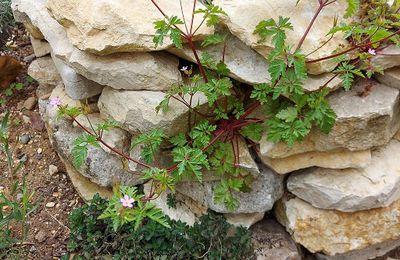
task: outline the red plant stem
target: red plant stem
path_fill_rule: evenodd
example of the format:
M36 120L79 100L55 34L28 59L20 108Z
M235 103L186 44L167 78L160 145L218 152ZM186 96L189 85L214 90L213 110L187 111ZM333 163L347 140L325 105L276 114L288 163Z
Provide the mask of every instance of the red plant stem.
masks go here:
M166 14L155 1L156 0L150 0L154 5L160 12L165 18L166 19L168 19L168 16ZM181 30L178 26L174 25L173 26L174 28L180 31L180 32L185 39L187 36L187 34Z
M152 168L151 166L147 164L140 161L134 159L120 151L114 148L109 145L103 140L101 138L94 134L88 129L79 122L79 121L75 119L77 118L71 117L74 122L81 128L86 132L91 135L97 137L97 141L104 145L105 146L113 152L119 155L124 158L133 162L146 168Z
M173 98L186 106L191 110L197 114L198 114L203 117L206 118L212 117L214 116L203 114L205 113L202 113L199 111L193 108L185 101L178 98L174 96L170 96Z
M197 1L198 0L194 0L192 15L191 23L190 28L190 36L193 36L193 28L194 20L195 12Z
M305 32L299 42L297 46L296 50L299 50L304 42L311 29L317 18L327 2L328 1L322 2L324 1L320 1L320 4L312 19L309 24Z
M197 65L198 64L200 72L205 83L208 83L208 78L207 76L204 68L197 53L196 48L194 45L193 40L193 36L191 36L186 38L188 42L190 49L191 49L196 60Z
M261 104L261 103L257 101L251 105L250 106L240 118L241 119L243 119L247 117L248 116L258 108Z
M356 49L368 47L373 45L376 43L380 43L400 33L400 30L397 30L397 31L386 37L378 41L373 42L371 43L367 43L359 45L355 45L355 46L348 49L344 51L331 55L317 59L308 61L305 63L314 63L329 59L331 59L340 56Z

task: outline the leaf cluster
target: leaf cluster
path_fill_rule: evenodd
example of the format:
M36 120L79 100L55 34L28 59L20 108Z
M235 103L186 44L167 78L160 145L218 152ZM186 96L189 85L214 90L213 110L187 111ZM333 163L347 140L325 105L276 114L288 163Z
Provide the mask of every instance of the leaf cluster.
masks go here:
M108 201L95 195L91 203L73 211L69 217L71 230L68 250L76 254L74 259L90 259L107 255L115 259L193 259L197 258L216 259L252 259L254 254L251 246L250 231L244 228L236 228L226 222L223 216L210 212L201 218L191 227L184 223L166 218L171 228L166 227L157 222L150 219L146 221L136 230L129 224L125 224L115 231L111 220L98 218L107 207Z

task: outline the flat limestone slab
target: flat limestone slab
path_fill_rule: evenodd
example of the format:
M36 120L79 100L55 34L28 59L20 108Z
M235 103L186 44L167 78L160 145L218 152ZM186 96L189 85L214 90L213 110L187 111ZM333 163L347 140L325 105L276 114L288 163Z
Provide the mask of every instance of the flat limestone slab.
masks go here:
M293 24L294 30L287 33L288 43L296 48L297 44L302 37L307 28L319 5L317 1L301 1L296 5L297 1L287 0L274 0L270 1L258 0L249 0L245 1L239 0L217 0L212 3L220 6L229 15L222 20L232 33L245 43L266 57L272 51L273 46L270 40L261 43L259 36L253 33L258 23L269 18L277 19L281 16L290 18L291 23ZM305 41L301 49L304 54L308 54L315 50L328 40L329 36L326 35L331 27L336 16L339 16L339 23L344 20L342 18L347 6L346 1L340 0L326 7L321 13ZM347 42L343 39L343 35L337 34L323 47L308 57L310 59L315 59L328 56L341 45L347 46ZM336 65L334 62L329 61L327 62L313 63L309 68L310 74L319 74L332 71Z
M340 170L321 168L313 168L299 172L289 177L287 184L288 190L292 193L316 207L324 209L334 209L346 212L352 212L374 208L385 207L400 199L400 160L393 159L400 154L400 142L393 139L390 143L373 151L371 163L362 168L344 169Z
M378 74L376 77L379 82L381 82L381 83L394 88L400 89L400 67L396 67L389 69L384 72L384 75Z
M286 174L294 171L311 167L316 166L324 168L334 169L357 168L366 166L371 160L371 152L368 150L364 151L343 151L321 152L307 152L302 154L298 154L290 156L283 158L269 158L268 156L264 156L258 153L260 158L262 162L271 168L276 172L280 174Z
M318 151L325 152L339 150L347 150L352 151L367 150L371 148L387 144L396 133L400 127L400 109L399 90L378 83L372 80L361 80L353 86L352 90L348 91L341 89L333 93L328 97L328 101L337 115L337 119L334 126L329 134L324 134L314 128L310 133L301 143L297 143L290 147L283 143L271 143L263 137L260 143L260 151L263 156L267 156L271 158L284 158L292 155ZM366 86L372 86L368 95L364 97L360 97L359 93L365 90Z
M166 37L163 45L156 48L152 38L157 34L154 28L154 22L164 19L162 15L150 0L141 0L137 1L125 0L106 0L102 1L94 0L48 0L47 7L57 21L64 26L72 43L80 49L92 53L103 55L119 52L144 52L165 49L172 46L172 42ZM156 1L162 10L169 16L179 16L183 21L181 13L180 2L175 0ZM190 25L194 0L186 0L182 2L182 7L185 14L186 22ZM213 28L202 26L196 34L201 38L214 32ZM202 22L202 14L197 14L193 26L195 29ZM197 9L206 8L201 3L197 3Z
M400 238L400 200L387 207L350 213L345 213L333 210L324 210L315 208L310 204L298 198L293 198L285 197L277 203L275 210L275 214L279 222L284 225L294 240L302 245L312 252L321 252L327 255L332 256L345 253L350 251L363 249L373 245Z

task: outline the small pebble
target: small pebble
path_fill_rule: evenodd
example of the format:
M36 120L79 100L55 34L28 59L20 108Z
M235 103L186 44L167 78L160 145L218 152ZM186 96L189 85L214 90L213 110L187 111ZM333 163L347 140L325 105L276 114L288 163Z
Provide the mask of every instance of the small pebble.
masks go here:
M35 156L37 160L41 160L43 158L43 154L36 154L36 156Z
M24 115L22 117L22 121L26 124L30 124L30 118L28 116Z
M20 137L20 142L23 144L28 144L28 143L31 139L31 137L29 135L25 134Z
M45 206L48 208L53 208L55 205L55 203L53 202L48 202Z
M49 170L48 171L50 175L52 175L58 173L58 167L54 165L50 164L52 165L49 165Z
M38 148L37 151L38 154L40 154L44 151L43 150L42 148Z
M36 58L35 54L31 54L31 55L24 57L24 59L23 60L28 63L32 61Z
M28 110L31 110L35 108L37 101L38 100L34 97L30 97L26 100L25 100L24 104L24 108Z
M45 232L44 231L40 231L35 235L35 239L40 243L44 242L46 240L46 236L47 236Z

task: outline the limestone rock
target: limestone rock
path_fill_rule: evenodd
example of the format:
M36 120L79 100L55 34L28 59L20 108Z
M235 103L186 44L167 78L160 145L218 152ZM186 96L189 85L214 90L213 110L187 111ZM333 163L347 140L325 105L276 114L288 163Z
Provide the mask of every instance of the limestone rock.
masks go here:
M213 210L222 213L246 213L265 212L271 209L276 201L283 195L283 177L276 174L266 167L261 166L259 175L250 185L251 191L247 192L233 192L233 196L239 201L239 206L234 211L230 212L225 205L214 202L214 190L219 181L203 181L203 183L193 182L183 182L177 186L177 191L187 196Z
M86 201L92 200L93 196L97 193L104 198L110 198L114 195L110 188L100 186L89 179L81 175L73 166L70 162L66 160L61 156L59 156L66 169L66 172L73 185L75 189L78 193L80 197Z
M226 39L227 45L225 52L225 63L230 71L231 72L230 76L239 81L250 84L258 84L268 82L270 78L268 71L268 64L265 58L249 47L236 37L225 31L221 33L228 35ZM223 48L223 44L209 46L202 49L198 43L197 47L199 56L206 51L208 53L217 60L221 60L221 55ZM184 48L180 49L175 48L168 51L180 57L190 61L195 62L194 55L189 47L185 46ZM247 64L244 67L243 64Z
M270 40L263 42L259 42L259 37L253 33L258 23L269 18L277 19L280 15L284 14L284 18L289 16L295 30L287 32L288 44L296 46L306 30L319 5L317 1L300 1L296 7L296 1L287 0L273 1L266 2L261 0L242 1L238 0L217 0L213 2L222 8L228 15L223 21L232 33L245 43L266 57L271 52L274 47ZM301 48L303 53L307 54L315 50L328 40L329 36L326 35L336 16L339 16L339 23L343 16L346 6L345 1L338 1L325 8L321 13ZM342 44L347 45L341 34L337 34L323 47L308 57L310 59L316 59L330 55L334 51ZM332 71L337 64L329 61L325 62L314 63L309 68L309 72L313 74L319 74Z
M28 69L28 74L42 85L49 85L54 86L58 85L61 81L61 78L57 70L53 61L50 56L45 56L47 57L42 57L37 59L31 63Z
M390 45L382 50L378 51L376 56L374 56L371 60L372 65L379 67L384 70L398 66L400 66L400 47L394 45Z
M175 198L176 202L176 208L170 208L167 203L167 199L169 192L164 192L156 199L152 201L155 205L163 211L163 213L170 217L172 219L177 221L181 221L191 226L203 215L207 214L207 208L200 205L191 199L179 193L172 194ZM151 185L151 182L144 184L144 190L145 194L149 194Z
M151 1L132 1L128 0L116 1L102 1L90 0L86 1L72 0L49 0L47 3L48 8L57 21L64 26L67 31L70 41L81 50L98 54L105 55L117 52L129 52L161 50L172 46L172 42L167 38L164 39L164 45L156 48L153 39L156 33L154 26L155 21L164 19L163 15L160 13ZM171 0L165 0L158 3L161 9L169 16L176 15L181 17L181 10L179 1ZM191 16L193 5L193 0L183 1L182 2L186 20L190 24ZM200 38L213 33L213 29L208 27L202 26L197 33ZM202 22L202 14L196 15L193 27L196 28ZM197 9L204 8L202 4L198 2Z
M315 208L306 202L298 198L290 198L286 197L277 203L275 213L279 222L283 224L296 242L302 245L312 252L321 252L330 256L345 253L350 251L363 249L373 245L400 238L400 201L397 201L388 207L350 213L345 213L333 210L324 210Z
M317 260L351 260L381 259L377 257L383 256L400 246L400 239L395 240L389 240L382 243L375 244L363 249L351 251L343 254L339 254L334 256L327 256L323 254L317 253L316 256ZM396 260L396 259L388 257L386 260Z
M258 260L300 260L302 259L301 254L298 249L296 244L282 226L273 219L265 219L251 227L252 235L252 242L257 259Z
M90 54L74 49L68 61L75 70L87 78L103 85L109 86L115 89L138 90L168 90L174 84L182 80L178 67L179 62L177 58L166 53L130 53L116 54L105 56L98 56Z
M67 93L71 98L76 100L80 100L92 97L97 95L101 93L103 86L86 78L81 75L77 73L70 67L61 60L53 55L53 59L57 69L62 79Z
M130 143L130 138L129 134L125 131L121 129L117 128L113 128L108 131L104 131L103 136L103 140L105 140L109 146L118 150L126 152L128 151ZM91 124L95 129L97 125L105 122L105 120L101 118L101 115L97 113L93 114L88 114L87 116L79 115L76 119L79 123L88 129L91 129ZM111 150L102 144L99 144L101 148L108 153L113 153ZM75 123L74 125L78 127Z
M164 53L128 53L109 55L103 57L84 52L76 48L71 44L63 27L51 17L46 8L46 0L13 0L13 8L17 12L30 17L34 24L41 28L46 39L51 46L52 50L54 56L63 60L68 66L72 68L79 74L101 85L107 85L117 89L132 89L167 90L174 83L182 79L178 69L178 62L176 58ZM89 92L78 93L79 91L75 94L83 94L87 95ZM95 84L91 83L92 88Z
M225 217L227 222L233 225L238 227L241 226L246 228L250 228L253 225L260 221L264 218L265 212L261 212L257 213L241 213L237 214L225 213L224 216Z
M342 151L320 152L307 152L302 154L298 154L290 156L283 158L269 158L268 156L264 156L259 153L259 156L262 162L268 166L276 172L280 174L284 174L289 173L294 171L311 167L315 166L332 169L339 169L365 167L371 160L371 153L369 149L364 151Z
M225 59L224 61L230 71L230 76L238 81L250 84L258 84L268 82L271 78L268 71L268 64L266 59L241 41L235 36L226 31L222 31L221 34L226 34L227 36L226 40L227 46L225 52ZM333 77L333 73L327 73L315 76L311 74L304 84L304 89L307 91L314 91L318 89ZM198 54L201 56L205 51L218 60L221 58L221 54L224 47L223 44L213 45L203 48L198 43ZM195 62L195 58L191 50L187 46L181 49L171 49L168 51L182 58ZM337 77L326 86L333 91L340 86L341 80ZM247 64L244 67L243 64Z
M35 56L39 58L47 55L51 53L51 47L50 47L49 43L44 40L40 40L35 38L31 36L30 39Z
M35 38L39 40L44 39L44 37L41 31L37 26L33 24L30 17L24 12L22 12L18 9L19 3L20 5L20 0L13 0L12 3L12 8L13 14L15 21L22 23L23 23L27 31Z
M118 156L107 153L101 148L89 147L88 152L88 157L80 168L76 170L82 175L88 178L93 182L104 187L111 187L117 182L118 182L124 185L135 185L143 183L140 173L126 170L124 165ZM42 117L45 122L48 133L52 144L56 152L65 160L71 163L72 159L71 151L73 146L73 141L84 132L82 129L74 128L71 121L66 119L57 119L57 109L49 104L49 101L42 100L39 104ZM50 99L57 97L61 99L63 105L76 106L80 106L80 103L71 99L66 93L62 85L60 85L54 89Z
M108 116L121 124L126 129L134 133L142 133L157 129L163 129L167 135L174 135L187 130L188 113L188 109L185 105L171 98L169 105L170 109L166 112L160 111L157 115L156 108L164 98L165 93L156 91L120 91L109 88L105 88L101 95L98 103L101 114ZM199 110L202 110L202 107L208 107L207 98L202 95L196 94L193 98L193 104L200 104Z
M392 140L388 145L379 148L372 153L372 160L370 164L361 169L348 169L338 170L319 168L314 168L300 172L289 177L287 185L289 191L304 200L310 203L317 208L330 209L334 209L346 212L352 212L356 211L389 206L393 202L400 199L400 162L393 159L393 155L400 154L400 142L396 140Z
M381 82L381 83L394 88L400 89L400 67L396 67L386 70L384 73L384 75L378 74L376 77L379 82Z
M322 133L316 129L312 130L310 134L301 143L297 143L290 147L283 143L274 144L263 138L260 143L260 151L263 156L267 156L271 158L282 158L297 154L315 151L330 151L346 149L352 151L365 150L388 143L400 127L400 113L399 90L385 86L374 81L368 80L358 82L350 91L339 90L327 98L330 104L337 115L336 123L328 135ZM360 97L358 93L364 90L367 85L373 85L369 95L365 97Z

